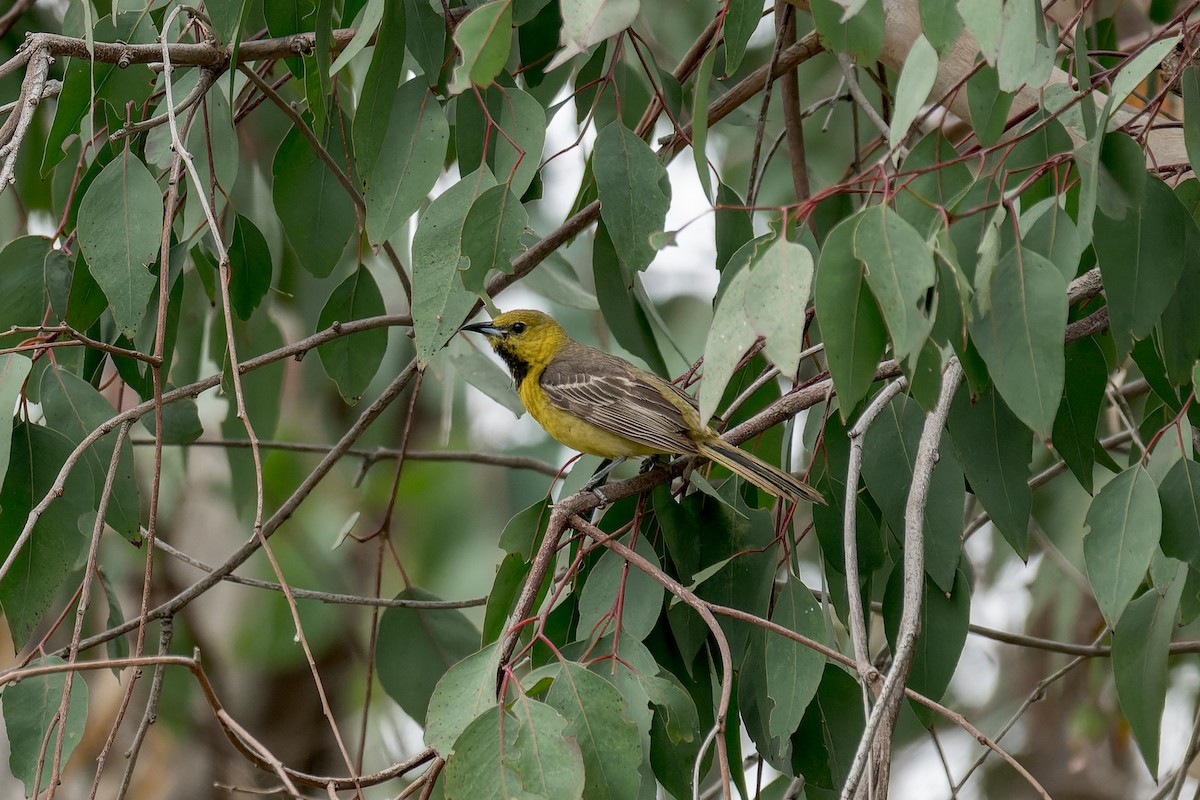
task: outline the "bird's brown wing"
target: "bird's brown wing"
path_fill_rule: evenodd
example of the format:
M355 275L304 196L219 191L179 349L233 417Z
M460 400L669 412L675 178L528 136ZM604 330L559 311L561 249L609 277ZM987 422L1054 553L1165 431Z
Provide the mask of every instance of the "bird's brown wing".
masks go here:
M599 427L640 444L668 453L693 453L697 448L687 431L698 427L698 415L694 400L673 385L617 357L573 342L570 348L552 361L542 373L540 383L552 404Z

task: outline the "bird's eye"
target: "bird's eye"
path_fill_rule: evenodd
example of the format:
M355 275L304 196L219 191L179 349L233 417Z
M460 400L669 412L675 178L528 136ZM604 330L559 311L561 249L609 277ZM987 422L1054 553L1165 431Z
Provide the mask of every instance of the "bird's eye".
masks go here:
M515 322L511 327L511 332L515 334L521 334L525 332L526 328L526 324L522 322Z

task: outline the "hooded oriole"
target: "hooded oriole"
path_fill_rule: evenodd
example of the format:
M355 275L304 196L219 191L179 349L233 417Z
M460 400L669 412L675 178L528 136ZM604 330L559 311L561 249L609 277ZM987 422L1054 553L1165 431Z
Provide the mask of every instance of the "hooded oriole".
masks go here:
M772 495L825 503L820 493L800 480L722 439L700 416L696 400L672 384L623 359L572 340L553 318L536 310L516 310L500 314L491 321L464 326L461 330L483 333L510 370L523 405L548 434L567 447L609 459L657 454L700 455L722 465Z

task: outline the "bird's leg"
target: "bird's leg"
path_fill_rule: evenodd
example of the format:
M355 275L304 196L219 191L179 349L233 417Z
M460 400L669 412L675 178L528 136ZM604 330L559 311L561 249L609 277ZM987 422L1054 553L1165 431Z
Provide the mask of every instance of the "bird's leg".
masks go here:
M608 504L608 499L598 488L604 481L612 470L628 459L622 456L615 459L606 459L580 491L583 492L592 492L598 496L604 504Z
M653 454L644 459L639 470L639 474L645 474L660 466L665 466L666 460L659 454Z

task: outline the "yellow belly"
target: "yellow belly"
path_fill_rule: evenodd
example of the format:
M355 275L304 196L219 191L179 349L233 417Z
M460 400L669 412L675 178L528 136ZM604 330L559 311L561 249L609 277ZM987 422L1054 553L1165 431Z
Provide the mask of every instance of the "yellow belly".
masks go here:
M581 452L606 458L637 457L665 452L637 443L585 421L549 403L543 393L530 391L523 385L519 393L524 406L538 423L556 440L568 447ZM535 381L527 379L525 384L536 385Z

